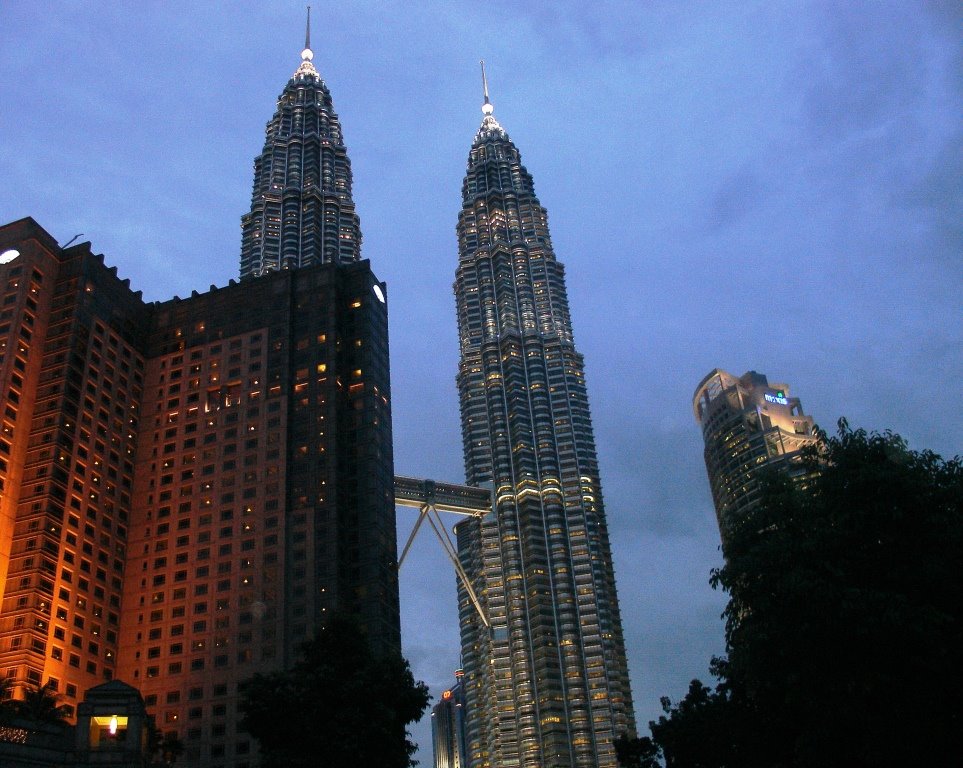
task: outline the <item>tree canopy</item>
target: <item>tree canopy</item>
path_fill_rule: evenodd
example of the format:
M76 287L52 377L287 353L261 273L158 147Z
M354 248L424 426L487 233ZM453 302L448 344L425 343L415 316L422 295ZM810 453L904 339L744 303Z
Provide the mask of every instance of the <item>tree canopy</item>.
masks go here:
M61 698L53 683L49 681L43 685L26 683L22 686L23 696L19 700L11 697L14 685L10 678L2 677L0 681L0 725L7 724L15 719L25 720L35 723L61 723L69 718L69 707L61 703Z
M817 475L803 488L775 473L765 480L761 501L734 528L725 563L711 578L731 596L725 612L727 657L713 660L714 690L694 680L686 696L676 705L663 698L664 715L650 725L653 741L664 757L667 768L838 766L858 768L955 764L963 750L963 667L958 660L963 643L963 466L958 458L946 461L930 451L912 452L898 435L851 430L843 419L836 436L828 437L807 457Z
M336 617L310 642L304 645L299 659L290 670L256 675L241 685L241 726L259 741L262 768L296 768L323 765L327 768L344 768L369 765L385 768L407 768L417 763L411 759L416 747L408 737L407 724L419 721L429 701L427 685L414 681L408 662L399 655L381 656L373 654L356 622L346 617Z
M185 750L184 744L173 730L165 733L152 722L149 732L148 753L152 756L159 754L160 762L167 766L173 766Z

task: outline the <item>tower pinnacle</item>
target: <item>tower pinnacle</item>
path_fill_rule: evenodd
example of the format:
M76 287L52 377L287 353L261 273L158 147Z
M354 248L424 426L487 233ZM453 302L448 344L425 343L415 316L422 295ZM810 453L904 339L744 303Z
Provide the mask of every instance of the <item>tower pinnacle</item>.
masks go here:
M278 270L332 263L347 264L360 260L361 232L352 197L352 174L339 120L333 106L330 92L312 62L310 9L308 5L304 44L299 65L277 100L274 116L267 124L263 150L256 160L250 211L242 217L241 278L245 280Z
M315 68L312 62L314 54L310 42L310 4L307 7L307 17L305 35L305 46L301 53L301 63L294 74L294 78L302 78L308 76L312 76L320 79L320 75Z

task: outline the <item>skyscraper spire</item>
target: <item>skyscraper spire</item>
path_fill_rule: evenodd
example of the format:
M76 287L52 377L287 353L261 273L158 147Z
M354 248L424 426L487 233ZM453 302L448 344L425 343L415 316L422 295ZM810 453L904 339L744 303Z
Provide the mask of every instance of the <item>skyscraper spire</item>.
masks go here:
M493 106L490 101L484 60L480 61L482 74L484 97L484 102L482 108L483 114L490 115L493 113Z
M307 17L305 35L305 46L301 53L302 62L298 69L295 73L295 77L301 76L310 75L320 78L319 74L312 63L313 57L313 52L310 41L310 6L307 6Z

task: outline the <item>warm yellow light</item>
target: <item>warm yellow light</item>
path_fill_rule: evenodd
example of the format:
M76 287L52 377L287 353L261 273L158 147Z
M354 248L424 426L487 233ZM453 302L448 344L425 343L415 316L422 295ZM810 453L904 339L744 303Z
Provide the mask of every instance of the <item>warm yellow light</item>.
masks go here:
M110 719L109 726L109 732L112 736L116 735L118 727L118 719L116 715L112 715Z

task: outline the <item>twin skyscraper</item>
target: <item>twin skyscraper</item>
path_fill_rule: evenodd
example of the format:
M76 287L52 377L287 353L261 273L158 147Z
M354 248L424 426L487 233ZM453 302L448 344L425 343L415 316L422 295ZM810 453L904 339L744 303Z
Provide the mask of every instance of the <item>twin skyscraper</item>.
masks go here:
M467 484L493 488L493 513L457 526L458 557L488 620L484 621L463 584L459 595L469 766L615 766L613 739L634 727L628 671L582 359L574 344L563 266L553 252L547 219L516 147L494 116L483 69L483 119L470 149L458 223L458 260L454 285L461 355L457 377ZM330 94L314 66L308 37L300 66L279 99L278 110L268 125L264 150L257 160L251 212L243 217L242 278L317 263L346 263L360 258L361 233L351 196L351 169Z
M0 445L0 665L17 687L53 679L70 707L91 687L116 677L138 688L162 729L183 739L188 764L213 768L254 766L255 745L236 726L237 683L257 671L284 666L335 610L356 613L375 648L398 649L400 638L387 335L387 290L361 258L361 229L353 203L351 165L329 91L315 66L309 37L296 71L283 89L255 167L251 210L242 217L241 281L186 298L148 304L83 244L63 249L29 218L0 228L0 277L5 290L0 375L6 407ZM457 376L467 484L491 489L492 508L456 527L467 760L469 768L615 768L614 739L635 729L627 663L582 358L574 344L563 266L554 254L546 216L517 148L495 117L485 82L482 121L470 149L457 226L458 252L454 283L460 353Z
M490 484L495 494L492 514L457 526L460 562L485 603L491 627L482 624L462 590L460 605L469 766L615 766L614 739L634 727L627 663L582 358L574 344L563 266L554 254L545 211L535 194L532 177L522 164L519 151L494 116L485 83L483 119L470 150L457 229L459 248L455 287L460 350L458 383L467 482L472 485Z

